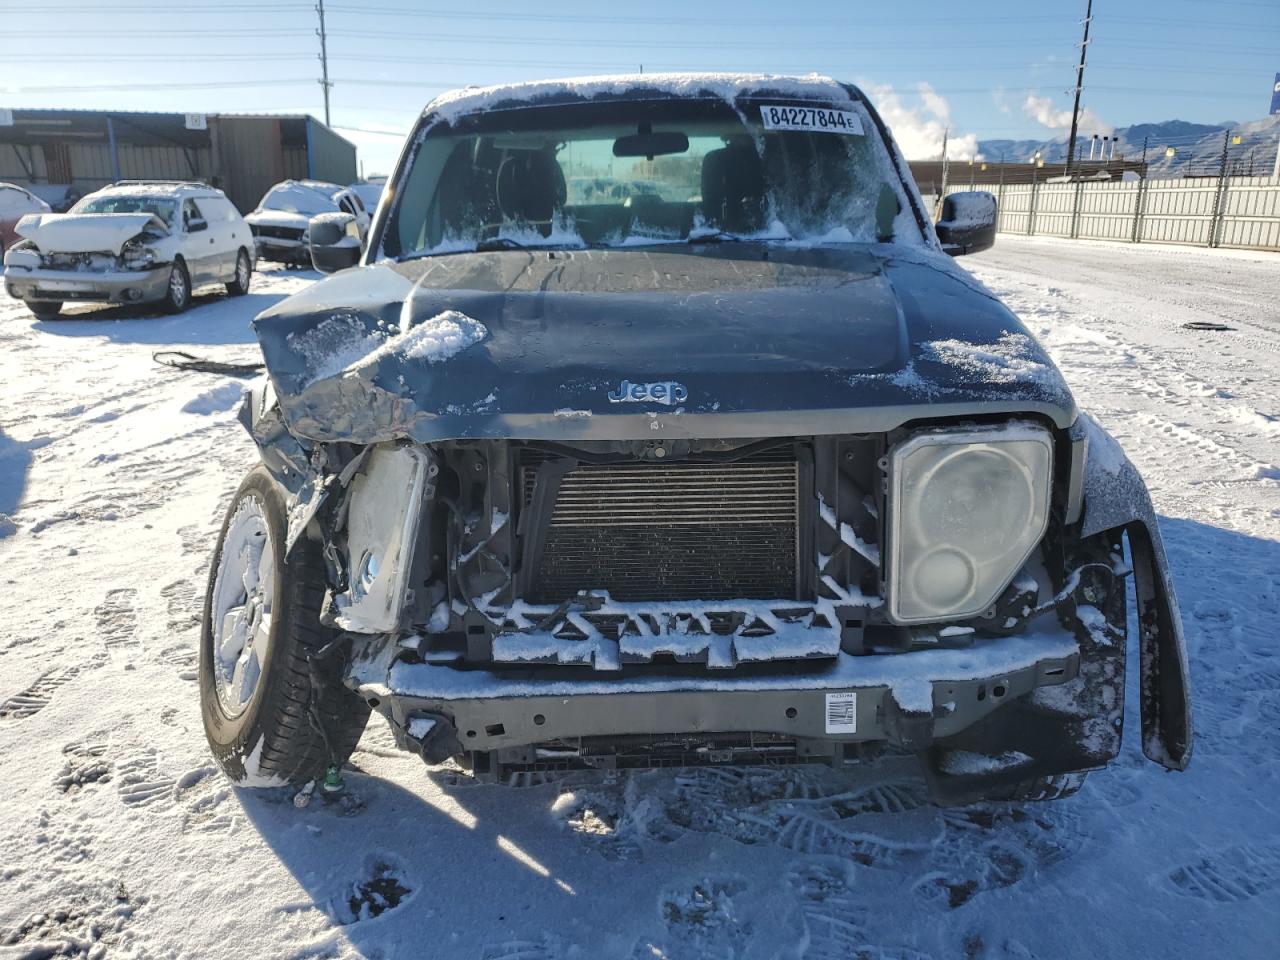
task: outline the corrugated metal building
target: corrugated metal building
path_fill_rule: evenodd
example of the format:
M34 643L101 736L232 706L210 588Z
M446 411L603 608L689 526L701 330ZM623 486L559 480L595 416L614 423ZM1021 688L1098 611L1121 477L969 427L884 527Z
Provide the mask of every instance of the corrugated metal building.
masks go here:
M271 185L287 178L308 178L347 184L357 179L356 146L311 116L181 114L108 111L15 109L0 111L0 179L25 185L68 184L80 196L117 179L188 179L208 182L222 188L242 212L249 212Z

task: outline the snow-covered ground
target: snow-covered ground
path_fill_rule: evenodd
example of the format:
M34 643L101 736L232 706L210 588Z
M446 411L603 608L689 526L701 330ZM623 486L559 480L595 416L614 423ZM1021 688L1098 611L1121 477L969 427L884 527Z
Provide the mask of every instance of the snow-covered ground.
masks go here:
M993 251L961 261L1000 293L1051 349L1082 403L1119 437L1147 477L1162 515L1191 647L1198 742L1190 771L1168 775L1139 756L1134 713L1122 760L1063 803L944 811L927 806L910 762L882 760L843 778L817 769L656 772L622 776L586 775L505 787L475 786L396 751L384 723L375 719L354 757L344 800L296 810L287 792L237 793L214 771L203 740L194 682L199 594L222 506L255 454L233 417L240 381L156 366L150 353L170 345L222 359L252 358L251 314L314 280L313 274L264 273L244 300L205 295L186 316L127 319L119 310L76 310L81 319L37 323L17 301L0 300L0 521L0 789L0 960L65 952L116 957L329 957L562 958L1274 957L1280 932L1280 364L1279 257L1001 237ZM1226 324L1231 330L1191 331L1190 320Z

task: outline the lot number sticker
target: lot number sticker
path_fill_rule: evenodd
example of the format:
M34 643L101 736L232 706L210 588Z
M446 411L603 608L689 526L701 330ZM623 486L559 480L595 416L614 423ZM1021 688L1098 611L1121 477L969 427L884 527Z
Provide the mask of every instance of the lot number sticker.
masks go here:
M853 112L829 109L769 105L761 107L761 118L764 129L836 133L850 135L864 135L863 127L859 116Z
M856 717L857 695L854 691L842 693L829 693L825 695L825 732L829 734L846 734L856 732Z

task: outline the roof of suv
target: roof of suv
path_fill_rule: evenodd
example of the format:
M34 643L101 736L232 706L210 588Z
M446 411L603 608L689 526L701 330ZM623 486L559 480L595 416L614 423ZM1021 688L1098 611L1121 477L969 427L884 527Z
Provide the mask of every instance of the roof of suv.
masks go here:
M610 75L538 81L482 87L469 87L446 92L429 103L423 113L451 117L477 110L510 107L521 101L531 103L548 98L562 99L569 98L621 97L634 92L654 90L677 96L720 96L731 102L744 92L760 90L799 100L842 101L852 99L849 87L830 77L816 74L801 76L737 73L656 73Z
M154 196L178 199L225 196L221 190L199 182L144 180L129 181L125 180L110 184L93 193L94 196Z
M289 179L275 184L270 190L274 190L281 187L289 187L294 186L301 187L315 191L329 197L341 192L347 188L336 183L305 179Z

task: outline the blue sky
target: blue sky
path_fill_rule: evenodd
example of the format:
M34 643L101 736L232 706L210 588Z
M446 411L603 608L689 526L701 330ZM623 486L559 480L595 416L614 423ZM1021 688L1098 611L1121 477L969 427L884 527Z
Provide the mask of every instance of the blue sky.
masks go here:
M856 81L873 92L908 154L928 154L947 125L962 154L976 138L1051 138L1068 114L1085 2L866 2L719 0L650 0L644 4L433 0L327 0L333 124L360 146L366 172L385 172L397 155L399 140L363 131L404 131L432 95L454 86L606 72L675 70L816 71ZM308 112L323 117L314 0L114 0L46 0L0 4L0 107L76 107L217 112ZM1274 75L1280 68L1280 0L1096 0L1086 83L1087 123L1099 131L1136 122L1180 119L1207 122L1254 120L1267 112Z

